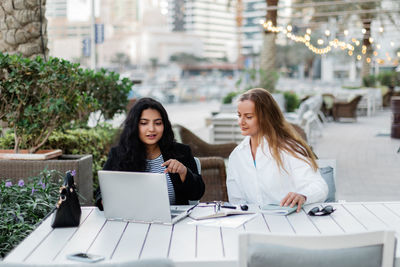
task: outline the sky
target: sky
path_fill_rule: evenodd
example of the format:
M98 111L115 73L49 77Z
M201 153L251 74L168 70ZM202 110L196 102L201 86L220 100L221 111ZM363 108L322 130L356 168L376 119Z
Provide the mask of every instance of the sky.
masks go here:
M68 0L67 3L67 14L68 20L73 21L87 21L90 19L91 13L91 4L92 0ZM100 0L95 0L95 13L96 17L99 16L100 6Z

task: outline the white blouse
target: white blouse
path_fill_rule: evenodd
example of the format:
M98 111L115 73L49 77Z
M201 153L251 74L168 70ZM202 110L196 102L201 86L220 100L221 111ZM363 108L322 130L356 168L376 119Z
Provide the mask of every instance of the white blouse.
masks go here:
M279 204L282 199L290 192L295 192L303 195L307 197L305 204L320 202L324 202L328 193L328 187L318 171L314 171L308 163L293 156L286 152L280 152L285 169L279 168L276 162L273 158L270 152L267 141L264 137L264 145L259 145L257 149L255 163L251 153L250 138L248 135L233 151L229 158L227 180L227 186L229 202L233 204L245 203L261 205L266 204Z

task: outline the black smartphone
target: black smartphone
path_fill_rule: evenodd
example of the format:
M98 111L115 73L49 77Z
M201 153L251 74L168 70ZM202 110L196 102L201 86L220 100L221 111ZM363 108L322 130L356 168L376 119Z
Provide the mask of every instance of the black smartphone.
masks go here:
M76 261L85 262L91 263L96 262L103 260L104 260L104 257L100 255L97 255L85 253L75 253L67 255L67 259Z

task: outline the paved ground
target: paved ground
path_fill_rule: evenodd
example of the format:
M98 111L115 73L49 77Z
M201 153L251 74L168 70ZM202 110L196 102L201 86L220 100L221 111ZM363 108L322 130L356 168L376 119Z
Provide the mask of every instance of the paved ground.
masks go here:
M320 158L334 158L337 162L337 187L338 199L350 201L374 201L379 200L383 201L400 200L400 153L396 153L400 146L400 139L394 139L390 138L391 121L391 115L390 110L381 111L370 117L359 117L357 122L338 123L334 122L326 123L324 129L322 137L317 140L314 150Z
M392 139L387 135L376 136L379 134L390 134L391 116L390 110L380 111L370 117L359 117L357 122L334 122L324 123L323 136L317 139L314 150L320 158L332 158L337 160L337 174L336 178L338 199L350 201L385 201L400 200L400 153L396 153L400 146L400 139ZM180 104L166 105L172 123L180 123L188 128L205 140L209 142L209 130L206 126L206 118L210 117L211 112L219 110L219 103Z

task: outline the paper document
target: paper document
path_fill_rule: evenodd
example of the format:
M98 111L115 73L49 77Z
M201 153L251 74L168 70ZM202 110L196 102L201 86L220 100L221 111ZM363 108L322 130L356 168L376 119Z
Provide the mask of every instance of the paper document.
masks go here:
M257 216L257 214L244 214L246 215L235 216L221 217L208 219L196 220L190 220L187 224L192 224L210 227L215 227L232 228L236 228L240 226Z
M205 207L197 206L192 212L189 216L191 218L196 220L200 220L214 218L224 217L232 215L239 215L252 214L255 212L247 211L243 211L239 209L220 208L220 210L216 211L214 207Z
M297 205L291 208L290 206L281 206L278 204L268 204L264 205L261 205L260 208L261 212L266 214L277 215L288 215L296 211L297 209Z

